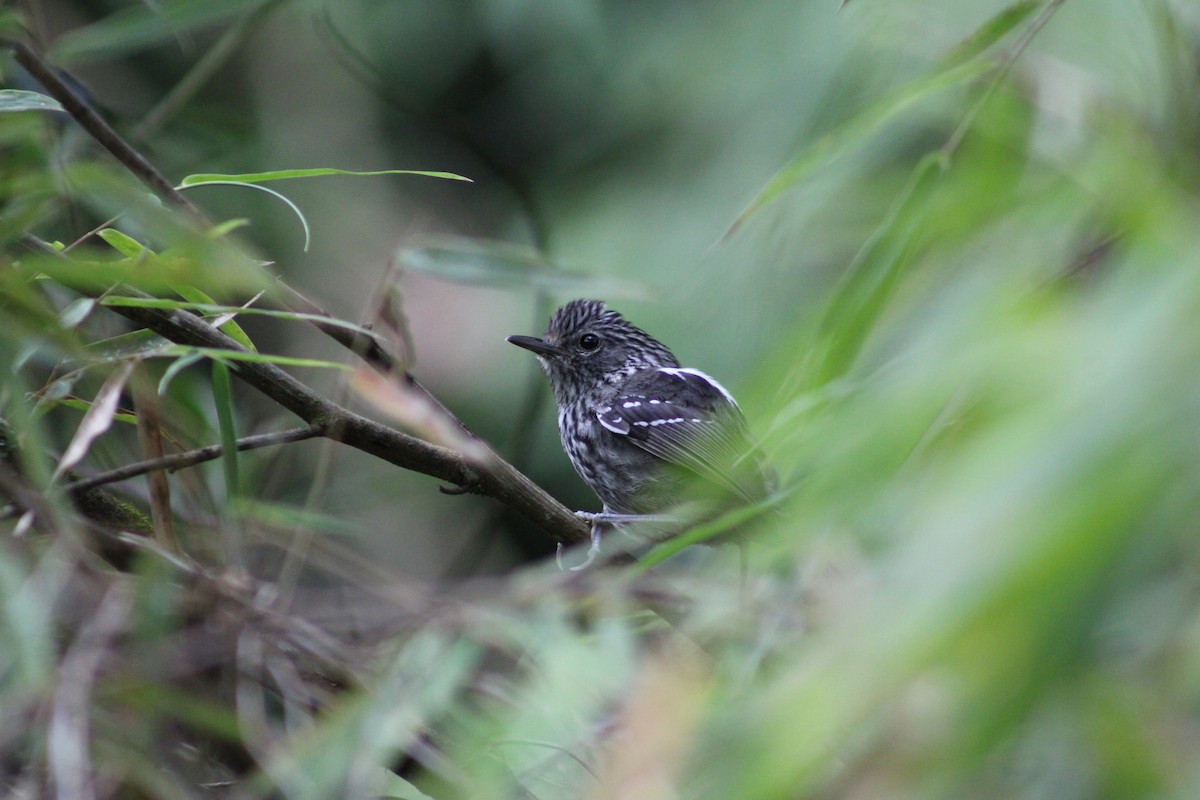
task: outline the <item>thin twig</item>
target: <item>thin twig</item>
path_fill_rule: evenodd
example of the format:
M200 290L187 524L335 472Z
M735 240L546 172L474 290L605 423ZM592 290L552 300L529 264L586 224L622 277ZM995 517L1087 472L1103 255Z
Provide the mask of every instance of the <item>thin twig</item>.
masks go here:
M223 453L222 445L211 445L180 453L172 454L126 465L97 475L67 483L64 487L67 492L78 493L103 485L119 482L158 470L174 471L219 458ZM322 426L313 424L266 434L244 437L237 441L237 451L245 451L321 437L325 432Z

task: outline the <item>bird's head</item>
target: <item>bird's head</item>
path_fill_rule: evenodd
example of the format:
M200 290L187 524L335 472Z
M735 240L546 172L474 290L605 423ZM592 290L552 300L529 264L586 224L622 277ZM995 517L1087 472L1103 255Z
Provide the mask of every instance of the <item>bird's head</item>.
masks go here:
M551 318L546 334L541 338L526 336L509 336L506 341L536 353L550 380L560 406L569 403L579 396L613 387L638 370L657 367L679 367L678 361L665 346L598 300L574 300L559 308Z

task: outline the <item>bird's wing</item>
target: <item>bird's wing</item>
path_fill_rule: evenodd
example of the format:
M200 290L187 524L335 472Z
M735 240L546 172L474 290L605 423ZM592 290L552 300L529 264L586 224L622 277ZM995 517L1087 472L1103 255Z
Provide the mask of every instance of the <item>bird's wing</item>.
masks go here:
M761 476L756 468L748 471L755 474L747 480L746 463L751 447L744 417L731 395L717 381L697 370L674 368L656 368L639 371L627 380L611 404L598 410L597 419L607 429L668 463L680 465L749 500L761 499Z

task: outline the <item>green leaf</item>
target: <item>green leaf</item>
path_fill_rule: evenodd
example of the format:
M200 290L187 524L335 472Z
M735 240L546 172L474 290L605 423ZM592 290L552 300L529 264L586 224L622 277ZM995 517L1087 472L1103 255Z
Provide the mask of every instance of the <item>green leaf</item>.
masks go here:
M207 233L208 237L214 239L223 238L235 230L249 225L249 220L244 218L235 218L214 225Z
M193 302L154 298L145 298L118 296L108 296L98 301L100 305L124 307L153 308L191 310L207 315L217 315L230 314L263 316L293 321L316 322L346 329L374 338L376 334L371 330L351 322L322 315L249 307L224 305L215 303Z
M212 387L222 448L221 459L225 478L227 498L235 498L241 495L238 460L237 439L230 373L228 365L214 358L212 366Z
M534 249L511 243L450 238L428 240L425 245L404 249L400 255L401 261L410 269L448 281L480 286L535 288L554 293L586 294L611 298L644 299L651 295L649 287L634 281L562 269L545 260Z
M328 534L350 537L361 535L361 526L356 522L349 520L344 517L321 513L313 510L280 503L271 503L244 497L238 504L237 510L239 518L255 521L267 526L291 530L303 528Z
M943 67L953 67L974 59L992 46L1043 5L1042 0L1020 0L999 12L978 28L973 34L944 57L941 62Z
M298 218L302 226L304 234L304 240L303 251L308 252L311 239L311 229L305 216L301 210L292 200L276 190L250 182L226 180L207 180L181 184L177 189L181 190L203 186L219 186L223 185L249 188L264 192L276 198L288 206Z
M149 330L143 329L97 341L88 345L84 351L89 361L105 362L110 361L151 358L159 354L166 347L171 346L171 341ZM63 366L72 366L81 361L77 359L69 359ZM101 300L99 304L103 305L105 301Z
M885 123L924 98L979 77L993 68L994 64L984 61L939 68L886 94L834 129L822 136L772 177L738 216L722 238L730 237L755 213L774 201L839 155L865 140Z
M205 355L202 353L190 352L179 357L170 364L161 378L157 387L157 392L160 396L166 393L172 381L184 370L188 367L204 359Z
M239 324L232 320L228 320L217 328L251 351L257 351L256 347L252 341ZM180 285L175 287L175 291L192 304L216 304L213 299L201 290L189 285Z
M85 297L77 299L68 305L59 315L59 324L64 328L74 328L81 324L91 313L98 303L94 298Z
M58 101L48 96L32 91L9 89L2 89L0 93L0 112L49 111L65 111Z
M372 171L352 171L329 168L309 168L284 170L256 173L234 174L193 174L184 178L178 188L217 183L242 183L253 184L272 181L333 175L356 176L413 175L460 181L473 182L470 178L449 172L395 169Z
M916 230L925 216L934 187L944 173L946 162L939 150L927 155L918 163L905 189L893 204L892 211L863 247L842 277L821 318L817 331L824 347L818 351L819 367L811 374L819 386L842 376L854 362L868 336L886 308L886 301L908 261L909 249Z
M172 2L141 3L110 15L90 25L74 29L60 37L50 53L52 61L75 64L120 56L141 50L163 41L175 39L191 31L216 24L243 13L248 13L263 5L265 0L177 0Z
M120 253L129 258L137 258L147 253L154 253L131 237L114 228L106 228L98 232L97 236L107 243Z
M346 370L350 369L347 365L335 362L240 351L215 348L205 348L174 345L163 349L158 355L171 356L180 356L190 353L196 353L216 361L233 362L267 363L282 366L309 367Z
M59 398L43 396L43 401L62 406L86 412L92 408L93 403L75 396L68 396ZM113 421L127 424L136 425L137 419L134 414L126 412L117 411L112 416Z

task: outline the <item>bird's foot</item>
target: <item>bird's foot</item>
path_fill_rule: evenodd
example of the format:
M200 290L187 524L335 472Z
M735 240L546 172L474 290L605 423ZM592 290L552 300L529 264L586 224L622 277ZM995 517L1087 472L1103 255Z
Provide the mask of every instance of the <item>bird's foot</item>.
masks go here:
M556 553L556 563L560 570L567 571L581 571L592 564L600 552L600 543L602 522L592 521L590 536L590 544L586 558L582 563L572 567L566 567L562 558L563 544L558 542ZM580 516L586 512L577 512Z

